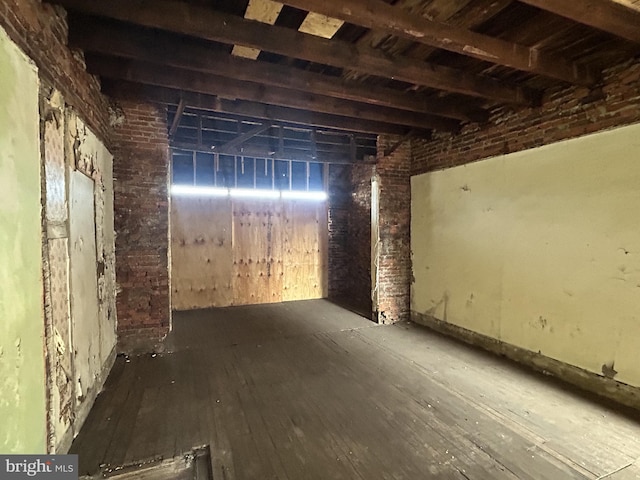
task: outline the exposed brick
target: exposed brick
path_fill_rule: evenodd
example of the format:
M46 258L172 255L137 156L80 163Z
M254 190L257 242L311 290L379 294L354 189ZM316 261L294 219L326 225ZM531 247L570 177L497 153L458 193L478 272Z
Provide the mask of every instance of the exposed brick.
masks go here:
M412 151L410 142L403 142L390 156L384 156L385 149L396 144L399 138L391 136L379 136L377 148L378 152L376 170L380 185L379 204L379 235L377 303L374 307L379 323L392 323L409 319L411 268L410 243L410 216L411 212L410 183L410 172Z
M349 262L347 254L348 230L348 214L351 191L350 182L350 166L333 164L329 166L328 220L328 298L338 298L344 295L348 284Z
M86 72L83 56L80 52L70 50L67 45L67 37L68 29L66 12L63 8L36 0L0 0L0 24L6 31L9 36L34 62L38 68L40 77L48 84L61 91L67 103L75 109L83 120L109 148L110 147L109 110L109 103L106 97L101 94L99 80Z
M545 93L542 106L514 111L504 107L495 109L491 114L490 120L484 125L467 124L459 134L435 133L433 140L413 140L412 145L412 160L411 171L414 175L443 168L447 168L495 156L532 148L640 121L640 61L636 58L605 71L601 99L594 96L584 87L559 88Z
M114 197L116 240L116 278L120 291L117 298L119 346L120 350L154 348L159 338L167 333L170 323L170 289L168 261L169 209L169 149L165 108L158 105L121 99L118 104L124 116L124 122L114 129Z
M331 165L329 180L329 297L351 305L363 313L372 311L371 300L371 232L370 228L371 210L371 178L373 174L373 165Z
M348 279L349 283L345 292L352 302L365 312L372 312L371 297L371 192L371 182L374 172L374 165L358 164L351 167L351 195L348 214L348 228L347 257L349 261Z

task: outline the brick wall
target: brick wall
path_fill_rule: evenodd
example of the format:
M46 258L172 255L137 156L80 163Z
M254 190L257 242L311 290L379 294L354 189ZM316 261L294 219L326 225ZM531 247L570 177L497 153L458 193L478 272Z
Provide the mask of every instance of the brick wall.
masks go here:
M370 227L371 209L371 179L373 172L373 165L331 165L329 177L329 288L328 297L369 317L371 312L371 231Z
M347 165L330 164L329 168L328 197L328 297L336 299L342 296L348 287L348 259L347 255L348 229L348 215L351 192L350 180L351 176L351 167Z
M399 138L392 136L379 136L377 150L378 150L376 171L379 181L379 240L378 263L378 304L374 308L379 323L391 323L409 319L411 270L410 229L411 199L410 194L410 171L412 150L410 142L403 142L390 156L384 156L385 150L397 142Z
M398 136L381 136L378 140L378 165L332 166L330 171L329 208L329 297L356 309L366 315L373 311L373 319L383 323L391 323L409 318L409 302L411 270L410 249L410 179L411 145L406 141L389 156L384 156L383 151L398 141ZM372 198L371 180L375 174L379 180L379 232L377 305L372 305L371 292L371 220Z
M119 349L125 352L152 350L156 348L160 339L167 333L170 323L170 289L168 263L169 205L168 191L169 173L169 151L165 108L157 105L126 100L118 102L120 110L120 120L114 130L114 178L116 246L116 280L120 289L117 298Z
M61 91L66 102L76 110L84 121L108 147L110 146L108 101L100 92L100 87L98 79L86 72L83 56L80 51L71 51L67 46L67 35L68 31L66 13L62 8L36 0L0 0L0 24L6 31L9 36L37 65L41 79Z
M417 174L458 165L498 155L506 154L580 136L602 130L634 123L640 121L640 60L634 59L604 72L604 80L601 90L590 92L587 88L575 87L553 90L546 93L540 107L513 111L503 108L495 109L486 125L472 124L465 126L460 134L435 134L432 141L414 141L412 145L413 151L412 174Z
M349 261L349 282L347 294L351 302L360 310L370 315L372 311L371 296L371 181L374 171L373 165L356 164L351 167L351 195L348 214L348 232L347 257Z

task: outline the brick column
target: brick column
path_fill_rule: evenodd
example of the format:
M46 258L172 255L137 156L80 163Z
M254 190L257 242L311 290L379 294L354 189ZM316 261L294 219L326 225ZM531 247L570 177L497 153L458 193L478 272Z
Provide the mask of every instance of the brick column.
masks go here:
M328 298L339 299L344 295L348 284L348 270L349 260L347 254L348 230L348 215L351 192L350 181L350 165L333 164L328 166L329 170L328 193Z
M169 151L165 108L154 104L126 101L122 101L118 103L122 110L114 131L114 198L116 241L116 279L119 289L117 300L119 352L129 352L156 351L169 330L171 317L168 251L169 225Z
M371 293L372 289L371 270L371 238L372 178L374 174L374 166L367 164L356 164L352 166L351 179L352 192L348 218L349 241L347 247L347 253L349 260L349 288L347 292L351 301L358 311L367 314L370 318L373 311Z
M404 142L388 156L384 156L384 151L398 141L399 137L382 135L378 139L378 150L376 172L379 183L379 242L377 252L378 271L377 296L377 303L374 307L374 315L379 323L392 323L409 319L411 270L410 229L411 196L410 187L411 146L409 141Z

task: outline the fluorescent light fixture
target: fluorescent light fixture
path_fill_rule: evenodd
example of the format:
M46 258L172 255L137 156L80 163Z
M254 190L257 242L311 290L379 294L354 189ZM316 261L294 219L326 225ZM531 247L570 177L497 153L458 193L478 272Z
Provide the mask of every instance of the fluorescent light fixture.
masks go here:
M326 192L322 191L282 191L282 198L285 199L309 200L320 201L324 201L328 198Z
M188 196L229 196L229 189L225 188L217 187L209 187L186 185L173 185L171 188L171 192L173 195Z
M280 198L280 191L275 190L257 189L253 189L231 188L230 193L231 197L238 198L254 198L275 199Z
M205 196L224 197L229 196L235 198L274 199L288 199L297 200L324 201L328 198L326 192L320 191L288 191L257 189L209 187L186 185L172 185L171 190L171 195L182 196Z

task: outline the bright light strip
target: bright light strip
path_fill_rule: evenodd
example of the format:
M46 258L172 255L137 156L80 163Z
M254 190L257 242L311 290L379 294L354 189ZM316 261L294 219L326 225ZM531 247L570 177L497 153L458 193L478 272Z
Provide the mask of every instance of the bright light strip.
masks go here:
M259 189L225 188L217 187L207 187L187 185L172 185L170 194L178 196L210 196L221 197L230 196L234 198L278 199L302 200L317 201L324 201L328 198L326 192L320 191L286 191Z
M282 198L285 199L311 200L320 201L324 201L328 198L326 192L322 191L282 191Z
M229 196L229 189L225 188L217 187L208 187L185 185L172 185L171 190L171 195L188 196Z

